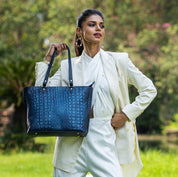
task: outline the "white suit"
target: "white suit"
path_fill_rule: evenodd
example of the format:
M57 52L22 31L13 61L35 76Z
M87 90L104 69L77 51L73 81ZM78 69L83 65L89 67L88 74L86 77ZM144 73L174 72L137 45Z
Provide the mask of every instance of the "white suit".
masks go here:
M104 72L109 85L111 97L115 106L116 112L123 111L131 121L125 123L125 125L116 132L116 140L115 144L116 146L119 163L121 164L123 175L125 177L136 177L142 168L142 164L140 159L137 136L135 124L135 119L143 112L145 108L149 105L156 95L156 90L151 80L141 73L132 63L128 57L128 53L120 53L106 52L101 49L101 58ZM83 138L79 137L58 137L56 143L53 162L54 167L61 169L68 172L72 171L75 165ZM61 71L59 70L49 81L48 85L61 85L65 86L68 85L68 64L66 60L61 62ZM80 85L84 84L82 77L81 78L83 65L82 62L82 57L77 57L72 59L73 78L74 86ZM45 72L47 69L47 65L41 62L36 64L36 77L37 75L36 85L41 85L44 78ZM139 94L136 98L134 102L130 104L129 100L128 83L134 85L138 90Z

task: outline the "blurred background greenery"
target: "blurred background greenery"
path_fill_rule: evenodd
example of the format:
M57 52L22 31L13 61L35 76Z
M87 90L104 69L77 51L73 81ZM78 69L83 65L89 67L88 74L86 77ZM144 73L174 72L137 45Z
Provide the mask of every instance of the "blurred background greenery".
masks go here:
M75 56L73 43L76 25L76 19L83 10L87 8L95 8L103 12L105 19L105 27L106 33L102 48L107 51L128 52L134 64L153 81L158 91L158 96L137 120L138 133L143 135L140 138L142 151L146 149L148 143L155 147L161 148L163 144L170 144L177 148L178 140L178 91L177 87L178 81L178 60L177 56L178 52L178 1L172 0L151 0L147 1L141 0L69 0L56 0L52 1L48 0L39 1L33 0L0 0L0 99L0 148L2 152L9 152L9 150L21 151L27 150L45 152L46 143L41 143L39 138L37 142L34 138L26 136L25 118L22 93L23 87L34 85L35 77L35 62L43 60L51 42L66 42L70 47L73 58ZM66 57L65 51L61 56L56 59L56 64L53 68L53 74L60 65L60 60ZM131 101L138 94L135 88L131 86L130 91ZM152 135L146 142L147 135ZM160 145L160 139L164 141ZM170 143L171 137L174 138Z

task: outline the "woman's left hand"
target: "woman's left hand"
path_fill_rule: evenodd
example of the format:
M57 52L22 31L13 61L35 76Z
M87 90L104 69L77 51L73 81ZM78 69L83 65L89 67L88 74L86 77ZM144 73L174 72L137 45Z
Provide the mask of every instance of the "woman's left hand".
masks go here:
M129 121L128 117L123 113L114 113L113 118L112 116L111 123L112 127L116 130L124 126L126 121Z

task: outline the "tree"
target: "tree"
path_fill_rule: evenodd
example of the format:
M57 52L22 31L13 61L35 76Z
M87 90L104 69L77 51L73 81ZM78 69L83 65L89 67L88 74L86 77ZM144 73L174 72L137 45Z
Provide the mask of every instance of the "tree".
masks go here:
M23 87L28 86L34 84L34 72L35 58L41 58L41 44L43 40L39 38L40 23L39 12L36 7L36 3L32 1L14 1L10 0L8 3L4 0L2 0L0 9L1 29L0 38L1 36L0 47L0 86L1 84L0 93L0 101L5 100L10 104L15 103L15 112L12 123L9 129L5 131L5 136L0 138L4 142L7 142L13 146L20 146L25 143L28 143L29 139L25 134L25 119L23 103L22 95ZM4 147L9 147L7 143L5 143Z
M124 1L110 0L81 0L82 1L72 0L65 1L59 0L51 1L47 0L41 1L28 0L24 1L21 0L17 1L8 0L8 4L5 0L1 0L0 13L1 28L0 39L0 82L1 86L0 91L0 101L7 100L9 104L15 103L16 112L13 120L18 124L18 132L24 132L24 125L20 124L24 121L24 115L20 114L23 110L22 88L34 84L34 69L35 61L40 61L44 56L50 42L66 42L71 48L72 56L75 56L74 51L74 47L72 50L76 20L81 11L87 8L96 8L104 13L105 19L106 34L103 46L105 50L115 51L128 52L130 57L136 66L154 82L158 90L158 96L137 122L139 131L143 133L161 132L161 127L168 123L177 112L176 103L177 105L177 59L177 21L178 12L176 8L177 2L174 0L170 0L169 3L165 0L150 1L134 0L122 0ZM131 98L133 99L136 94L136 92L131 86ZM60 59L64 57L64 55L55 61L58 68Z

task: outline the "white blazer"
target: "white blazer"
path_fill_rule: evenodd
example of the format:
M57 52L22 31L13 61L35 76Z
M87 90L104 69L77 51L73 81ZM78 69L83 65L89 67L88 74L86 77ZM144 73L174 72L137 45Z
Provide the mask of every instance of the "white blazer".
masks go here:
M128 53L122 53L106 52L101 49L101 54L102 62L105 74L110 88L110 92L114 102L115 106L117 112L123 111L128 117L130 121L125 123L123 127L116 131L116 145L118 153L118 158L122 168L124 177L136 177L142 168L143 166L140 158L139 151L137 135L135 123L135 119L145 110L157 94L156 88L154 86L151 80L144 75L136 68L128 57ZM71 172L74 166L78 156L79 149L82 143L83 137L57 137L54 153L53 164L56 168L58 168L68 172ZM68 64L67 60L61 61L61 72L60 70L56 73L54 77L49 80L49 85L60 85L64 86L68 85ZM73 80L74 86L83 85L82 74L82 62L81 57L72 58ZM42 83L47 68L47 64L39 64L39 62L36 66L36 77L37 75L36 85L40 85ZM129 99L128 86L130 84L134 85L137 89L139 93L134 102L130 103Z

